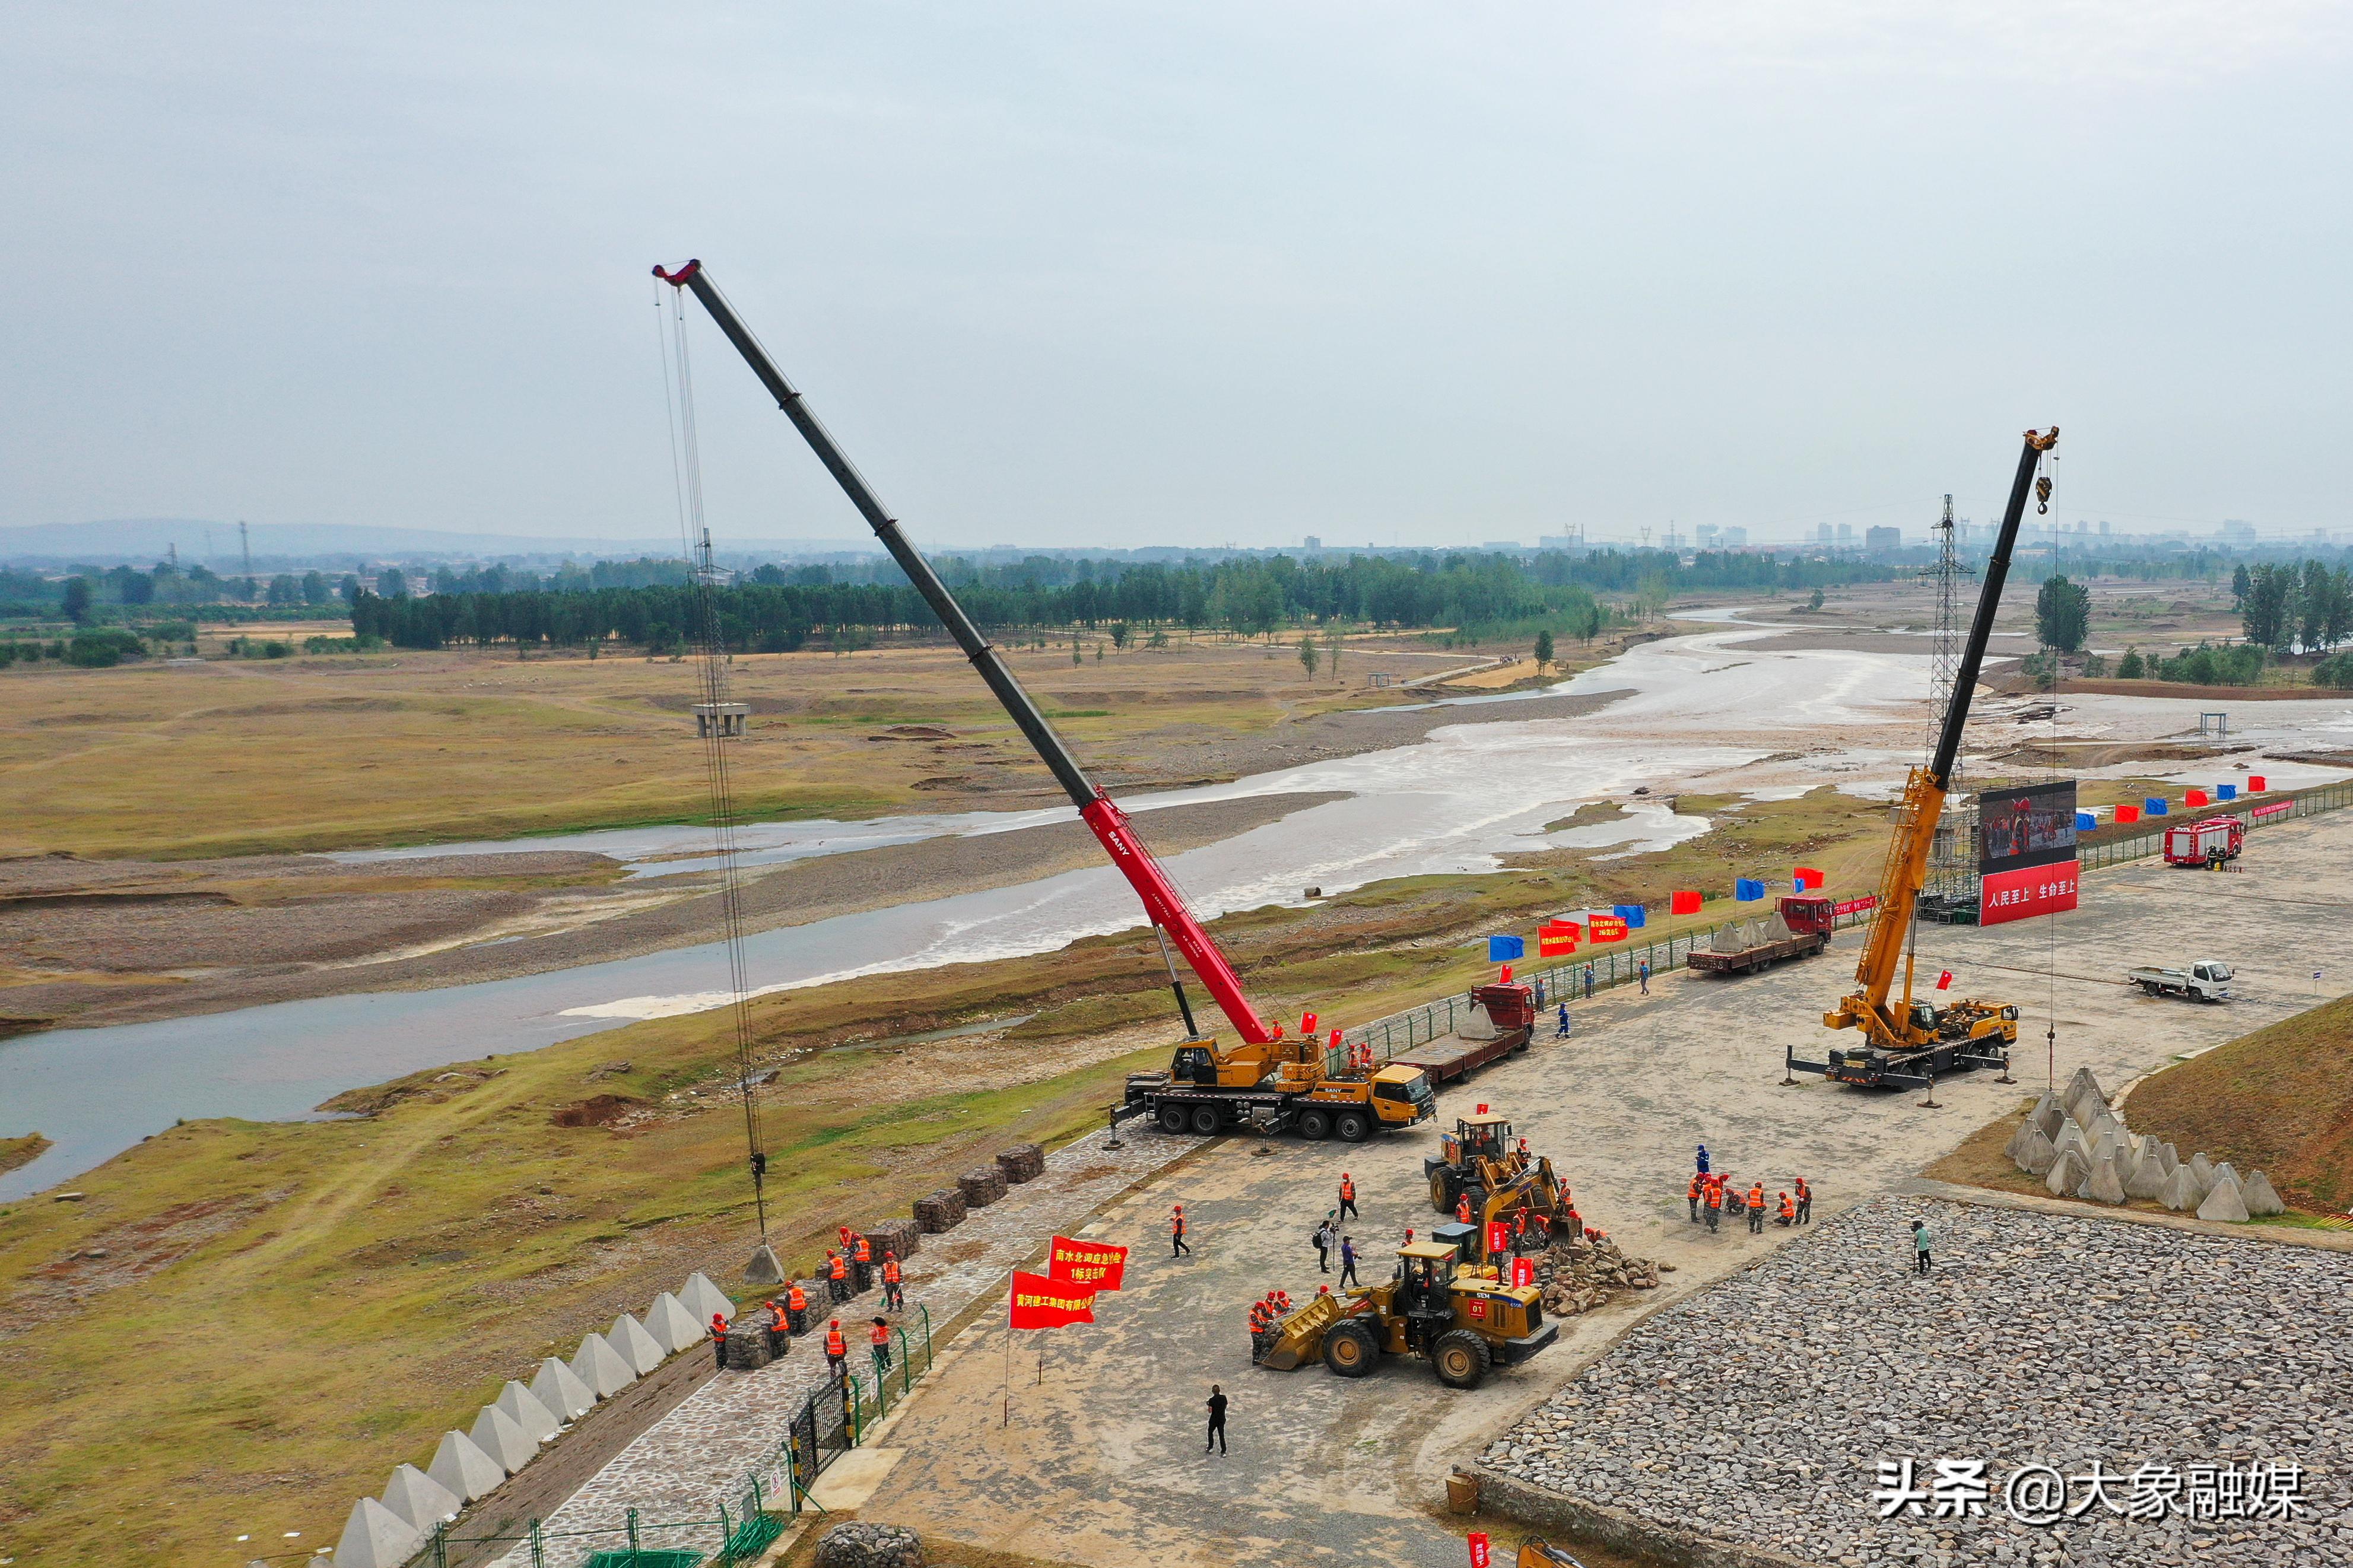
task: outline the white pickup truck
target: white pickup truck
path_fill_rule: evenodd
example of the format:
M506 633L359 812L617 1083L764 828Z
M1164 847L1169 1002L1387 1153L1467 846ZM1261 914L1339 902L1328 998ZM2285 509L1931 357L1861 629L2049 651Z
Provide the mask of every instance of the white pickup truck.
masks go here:
M2215 961L2200 961L2185 968L2142 967L2128 971L2126 979L2149 994L2173 994L2213 1003L2228 999L2231 994L2229 984L2233 973L2228 964Z

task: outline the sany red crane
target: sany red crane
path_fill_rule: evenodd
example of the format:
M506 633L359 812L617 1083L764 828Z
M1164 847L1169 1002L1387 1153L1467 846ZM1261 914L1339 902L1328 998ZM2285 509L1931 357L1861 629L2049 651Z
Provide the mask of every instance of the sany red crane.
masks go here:
M1137 836L1127 815L1087 777L1068 747L1011 672L998 650L985 638L875 493L738 316L699 260L690 260L673 271L656 265L654 277L693 294L788 417L957 644L1080 811L1080 815L1139 897L1155 931L1177 949L1247 1045L1268 1046L1283 1039L1282 1025L1261 1017L1246 996L1232 966L1190 910L1180 892ZM1171 962L1170 982L1189 1037L1200 1039L1185 991Z

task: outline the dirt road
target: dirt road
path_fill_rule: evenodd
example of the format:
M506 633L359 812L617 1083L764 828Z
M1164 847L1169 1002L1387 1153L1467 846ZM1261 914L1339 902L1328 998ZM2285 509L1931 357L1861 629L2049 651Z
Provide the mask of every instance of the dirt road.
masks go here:
M2316 967L2334 988L2353 970L2353 923L2313 893L2353 874L2353 814L2267 830L2243 875L2218 876L2144 864L2086 878L2086 907L2061 920L2055 950L2048 922L1922 932L1922 969L1953 968L1960 991L2012 999L2027 1008L2017 1086L1978 1076L1938 1086L1933 1110L1916 1094L1874 1095L1820 1082L1779 1088L1784 1044L1820 1048L1819 1014L1850 978L1856 939L1844 937L1827 957L1733 981L1663 977L1648 999L1621 993L1580 1007L1570 1043L1547 1042L1440 1098L1445 1121L1484 1100L1510 1112L1573 1183L1581 1209L1630 1251L1675 1263L1666 1289L1567 1322L1557 1347L1467 1395L1440 1390L1419 1363L1390 1364L1365 1382L1343 1382L1314 1367L1280 1375L1250 1366L1242 1311L1270 1284L1311 1295L1319 1280L1308 1238L1345 1168L1356 1176L1365 1220L1351 1231L1377 1252L1431 1221L1419 1162L1435 1140L1430 1129L1364 1147L1229 1140L1100 1219L1094 1232L1136 1248L1124 1293L1103 1299L1094 1327L1020 1338L1008 1390L1003 1330L976 1327L893 1435L905 1452L864 1513L975 1546L1094 1564L1459 1563L1462 1546L1437 1505L1445 1470L1567 1379L1646 1308L1703 1288L1778 1247L1787 1232L1708 1234L1688 1224L1682 1194L1696 1142L1707 1142L1716 1167L1777 1190L1805 1173L1824 1217L1883 1192L2041 1086L2045 1007L2055 1008L2057 1075L2087 1064L2113 1089L2137 1074L2310 1005ZM2127 963L2187 957L2185 940L2236 965L2238 999L2222 1007L2143 998L2116 979ZM1230 1457L1202 1456L1202 1405L1213 1380L1232 1398ZM1177 1200L1195 1222L1195 1258L1170 1262L1164 1217Z

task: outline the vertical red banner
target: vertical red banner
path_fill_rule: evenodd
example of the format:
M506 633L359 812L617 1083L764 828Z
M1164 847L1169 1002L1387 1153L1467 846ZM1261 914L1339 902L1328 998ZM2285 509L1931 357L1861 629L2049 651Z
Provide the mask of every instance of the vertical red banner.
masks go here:
M1467 1538L1471 1568L1491 1568L1492 1557L1490 1537L1486 1532L1471 1532Z
M1515 1288L1532 1287L1535 1282L1535 1267L1533 1258L1522 1257L1513 1258L1511 1284Z
M1507 1252L1510 1245L1510 1226L1503 1221L1489 1222L1487 1228L1486 1249L1491 1256Z

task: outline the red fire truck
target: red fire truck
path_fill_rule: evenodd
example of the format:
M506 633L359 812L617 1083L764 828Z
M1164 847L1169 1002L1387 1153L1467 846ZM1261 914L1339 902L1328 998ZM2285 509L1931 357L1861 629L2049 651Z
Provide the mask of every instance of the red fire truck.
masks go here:
M2168 865L2214 868L2239 857L2242 849L2244 823L2235 816L2221 816L2169 827L2165 834L2163 854Z

